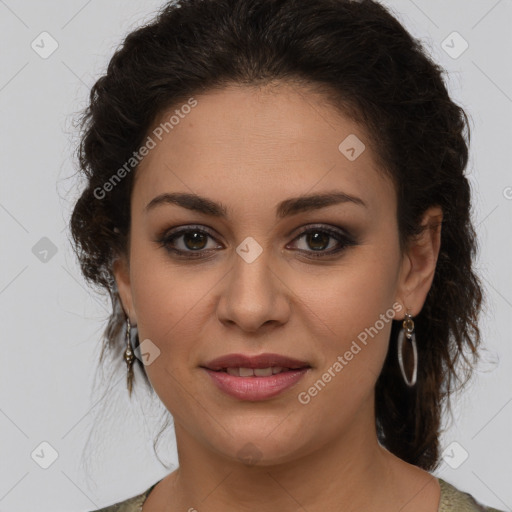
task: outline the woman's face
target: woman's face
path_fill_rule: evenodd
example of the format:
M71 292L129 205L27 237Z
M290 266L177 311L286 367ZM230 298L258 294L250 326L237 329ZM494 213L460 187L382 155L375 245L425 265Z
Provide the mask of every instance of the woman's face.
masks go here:
M148 152L138 169L131 202L130 267L116 264L116 277L125 310L137 327L147 365L145 369L155 391L174 418L177 435L234 460L258 459L261 464L281 462L306 454L346 433L356 438L373 434L373 392L387 352L392 318L403 318L406 280L411 267L399 252L395 190L376 165L373 151L362 128L329 107L314 94L282 84L272 90L233 86L199 96L161 116L167 127L155 126L148 140ZM250 357L273 353L267 360L220 362L230 371L219 371L211 361L232 354ZM185 194L197 197L171 200L155 200L165 194ZM413 296L406 304L420 310L422 297ZM235 368L260 367L255 376L252 371ZM279 371L287 365L303 369ZM274 355L296 360L285 362Z

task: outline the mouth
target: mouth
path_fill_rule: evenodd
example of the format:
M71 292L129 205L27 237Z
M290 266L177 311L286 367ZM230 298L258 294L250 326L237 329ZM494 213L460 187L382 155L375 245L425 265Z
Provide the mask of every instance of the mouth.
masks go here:
M277 374L286 371L294 370L311 367L311 365L305 361L278 354L266 353L254 356L242 354L231 354L219 357L205 364L201 367L214 371L225 371L231 375L243 377L255 375L256 376L268 376L272 374Z
M264 354L257 356L249 356L241 354L231 354L211 361L205 365L201 366L206 372L219 390L237 399L255 401L268 399L278 395L296 384L312 367L309 363L292 358L275 354Z
M236 377L267 377L289 371L305 368L309 368L309 366L299 367L293 368L289 368L277 366L270 366L265 368L230 367L217 370L211 370L218 372L223 372Z

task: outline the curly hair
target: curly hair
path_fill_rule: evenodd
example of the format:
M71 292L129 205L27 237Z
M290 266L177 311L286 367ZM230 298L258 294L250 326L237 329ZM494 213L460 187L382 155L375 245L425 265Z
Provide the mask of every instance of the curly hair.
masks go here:
M478 321L484 291L472 265L478 246L471 218L470 185L464 173L467 164L470 133L467 113L450 98L443 77L444 70L430 58L419 40L413 38L387 8L372 0L188 0L164 5L150 22L128 34L109 62L107 71L91 88L89 102L80 117L81 136L77 154L79 170L86 178L86 185L74 207L70 221L74 249L86 280L109 294L113 310L104 331L100 365L106 349L122 359L124 315L111 266L117 256L129 254L130 202L137 165L107 193L98 193L143 143L150 129L162 113L191 97L232 84L254 86L287 80L318 91L334 107L366 128L381 168L393 182L397 193L397 219L401 251L422 229L422 215L429 206L439 205L443 212L440 250L432 285L415 323L422 343L418 343L419 366L416 387L408 388L402 380L395 352L400 321L392 321L389 351L375 388L375 416L379 442L398 457L425 470L435 469L439 462L439 441L442 413L457 380L466 385L477 361L480 336Z

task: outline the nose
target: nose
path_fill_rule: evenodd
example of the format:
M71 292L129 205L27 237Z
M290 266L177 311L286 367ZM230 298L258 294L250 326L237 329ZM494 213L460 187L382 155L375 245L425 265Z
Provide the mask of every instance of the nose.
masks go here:
M252 262L247 262L236 253L232 269L225 277L217 307L217 318L223 323L231 326L235 324L242 330L248 332L256 332L266 325L278 326L286 323L290 314L290 305L289 296L290 290L278 275L277 270L266 254L266 250Z

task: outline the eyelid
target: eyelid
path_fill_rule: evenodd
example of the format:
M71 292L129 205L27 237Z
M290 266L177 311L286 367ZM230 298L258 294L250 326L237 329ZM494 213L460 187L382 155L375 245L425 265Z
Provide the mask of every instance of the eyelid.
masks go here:
M300 228L300 230L294 239L303 234L315 229L321 231L336 235L341 236L347 239L353 240L355 241L353 236L346 230L342 228L333 226L326 224L318 224L309 224Z
M215 240L218 241L213 229L208 226L200 224L181 224L183 225L175 226L171 229L165 228L161 230L157 233L155 241L160 242L169 240L174 235L180 236L189 231L198 231L203 232Z
M184 224L182 225L176 226L169 231L166 227L158 233L157 238L161 239L164 237L168 238L174 234L175 234L194 229L208 233L212 238L217 239L216 235L213 235L214 229L204 224ZM339 235L351 240L355 241L354 236L344 229L339 227L331 226L327 224L313 223L301 227L299 232L295 235L294 239L303 234L306 233L312 229L316 229ZM294 229L286 235L288 237L292 236Z

